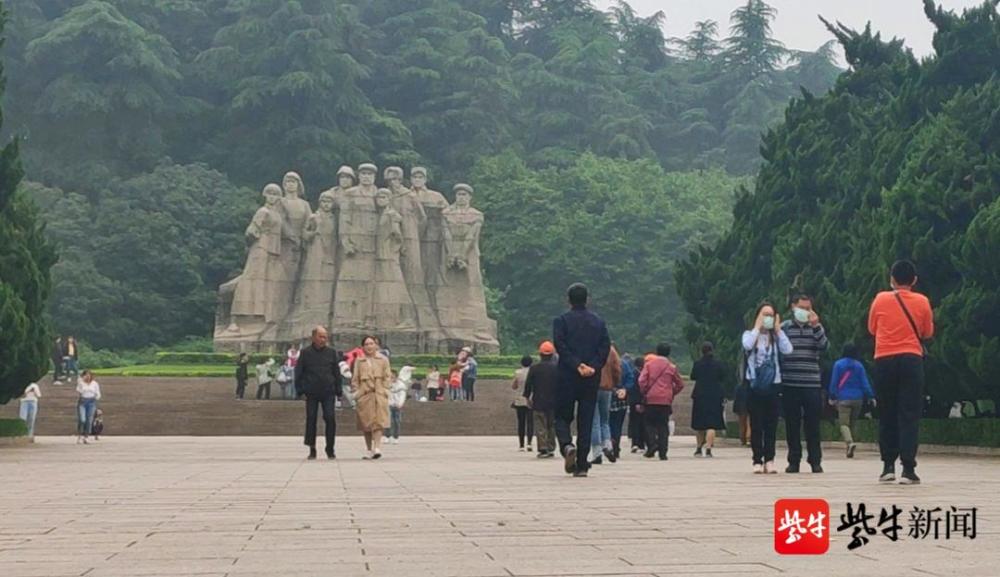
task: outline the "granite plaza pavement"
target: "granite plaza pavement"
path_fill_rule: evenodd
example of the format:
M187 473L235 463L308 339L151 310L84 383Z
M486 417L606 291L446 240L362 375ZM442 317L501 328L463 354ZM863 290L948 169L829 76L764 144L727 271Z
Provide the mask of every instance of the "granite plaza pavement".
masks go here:
M3 577L238 576L354 577L359 576L460 576L464 577L578 575L796 575L851 576L935 575L994 576L1000 573L1000 458L927 455L920 460L921 486L877 485L877 456L866 451L850 462L839 451L829 455L824 475L752 476L747 449L729 445L717 449L714 460L693 458L693 437L673 438L669 462L646 461L633 454L616 463L596 467L588 479L563 475L558 459L544 461L516 450L512 438L412 437L386 449L381 461L362 461L358 437L339 439L337 461L306 461L301 440L293 437L108 437L86 446L66 437L41 437L33 447L0 447L0 573ZM978 507L976 539L890 541L879 534L866 546L848 552L849 533L833 531L830 551L823 556L781 557L773 551L772 514L775 498L814 497L829 499L834 530L847 502L863 502L877 514L880 506Z

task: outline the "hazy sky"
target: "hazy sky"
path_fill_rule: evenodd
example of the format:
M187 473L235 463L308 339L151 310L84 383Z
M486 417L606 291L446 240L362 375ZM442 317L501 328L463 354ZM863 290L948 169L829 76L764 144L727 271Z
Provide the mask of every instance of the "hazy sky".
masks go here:
M933 27L924 15L922 0L766 0L779 12L772 24L774 35L790 49L814 50L832 37L816 16L820 15L832 22L839 21L860 31L868 21L872 22L873 30L880 31L883 38L901 37L918 57L931 53ZM666 13L665 29L668 37L682 37L688 34L696 21L708 19L716 20L720 25L720 36L725 36L728 31L729 14L747 0L629 0L630 5L643 17L660 10ZM965 8L983 4L982 0L938 0L938 4L959 13ZM594 4L602 9L616 4L615 0L595 0Z

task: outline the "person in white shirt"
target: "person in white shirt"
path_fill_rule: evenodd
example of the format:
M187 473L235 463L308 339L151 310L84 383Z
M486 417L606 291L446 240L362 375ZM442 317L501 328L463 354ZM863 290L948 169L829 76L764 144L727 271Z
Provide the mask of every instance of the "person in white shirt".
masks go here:
M428 391L428 400L431 401L443 400L443 395L440 395L440 374L437 365L432 365L431 369L426 378L426 382Z
M76 390L79 396L78 403L78 434L77 443L88 444L88 438L91 434L93 422L97 406L97 401L101 400L101 391L99 383L93 378L93 374L89 370L85 370L78 380Z
M393 444L398 444L403 407L407 399L408 390L412 379L413 367L408 365L401 368L398 376L393 383L390 390L389 409L390 407L390 421L389 438Z
M34 429L38 408L38 400L41 396L40 387L35 383L30 383L24 392L20 400L19 413L20 418L25 421L28 428L28 437L34 437Z

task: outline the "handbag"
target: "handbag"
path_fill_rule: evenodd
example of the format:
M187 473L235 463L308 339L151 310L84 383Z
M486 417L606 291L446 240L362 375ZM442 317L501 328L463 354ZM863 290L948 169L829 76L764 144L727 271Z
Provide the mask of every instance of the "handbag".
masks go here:
M929 355L929 354L925 339L921 335L912 317L898 291L894 291L894 295L903 311L912 329L920 344L922 352L922 356L925 360Z
M772 343L767 357L760 365L755 368L754 376L750 383L751 390L755 395L768 397L776 395L778 391L778 385L775 381L777 373L778 355L776 345Z

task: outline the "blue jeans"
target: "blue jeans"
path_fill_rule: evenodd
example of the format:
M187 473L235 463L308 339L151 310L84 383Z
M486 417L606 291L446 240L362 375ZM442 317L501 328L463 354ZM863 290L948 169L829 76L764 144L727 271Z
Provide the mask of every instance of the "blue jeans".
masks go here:
M602 448L606 447L610 448L611 437L610 420L610 408L612 393L610 390L599 390L597 394L597 401L593 421L591 436L591 447L593 452L599 455Z
M80 399L78 403L78 435L90 435L96 409L96 399Z
M400 431L402 412L402 408L390 407L390 427L389 436L391 438L398 439Z
M21 400L19 410L19 416L26 424L29 430L28 435L29 437L34 436L34 429L38 408L38 401L33 399L31 400Z

